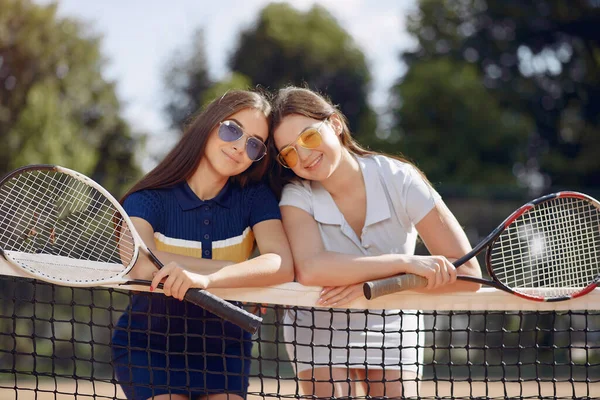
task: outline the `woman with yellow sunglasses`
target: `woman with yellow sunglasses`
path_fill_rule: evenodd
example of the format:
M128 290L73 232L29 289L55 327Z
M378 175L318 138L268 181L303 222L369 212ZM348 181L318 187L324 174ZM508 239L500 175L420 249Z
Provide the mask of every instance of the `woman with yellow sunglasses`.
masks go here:
M307 89L289 87L280 90L274 101L272 118L273 150L281 167L272 174L272 186L281 196L280 204L284 227L289 239L295 263L296 279L306 286L323 286L318 306L340 308L362 295L362 282L404 273L412 273L428 278L427 293L479 289L477 284L456 281L456 271L451 261L470 251L470 244L460 225L422 173L406 160L364 150L351 136L343 115L324 97ZM424 326L417 311L397 310L346 313L297 309L286 314L284 333L290 358L298 376L303 394L324 398L353 396L358 385L368 385L362 389L371 397L417 396L417 381L422 363L423 337L416 332ZM461 273L480 277L480 268L475 258L461 268ZM433 256L414 256L417 234Z

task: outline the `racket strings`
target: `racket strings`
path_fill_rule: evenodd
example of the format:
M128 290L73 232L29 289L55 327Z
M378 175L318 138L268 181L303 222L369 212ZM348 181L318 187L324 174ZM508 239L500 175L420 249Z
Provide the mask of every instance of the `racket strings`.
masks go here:
M548 286L573 286L577 287L588 284L591 280L585 275L586 270L579 267L586 262L585 257L589 252L584 251L583 243L578 243L577 229L573 228L573 223L576 228L579 223L576 218L565 218L564 208L557 213L556 228L553 236L547 236L542 233L533 231L534 235L524 242L531 248L524 252L526 264L532 265L537 261L539 270L538 274L534 269L529 269L527 274L521 274L523 278L527 278L525 285L536 287L541 285L535 280L540 280ZM539 220L544 230L548 231L548 227L543 225L548 221L548 210L541 209ZM531 226L531 214L522 219ZM561 254L560 258L554 256L557 252ZM585 240L585 235L580 236ZM564 269L564 265L569 266Z
M60 206L60 213L56 219L64 219L66 214L66 218L70 218L71 223L73 229L64 230L65 237L62 246L56 250L60 254L64 254L67 246L71 247L71 254L86 254L88 259L98 259L100 255L107 254L104 252L99 252L94 242L83 242L76 239L82 237L86 232L80 227L85 226L85 212L81 209L88 199L89 195L85 193L87 189L83 183L74 181L69 185L68 176L64 175L59 177L60 186L54 185L55 190L60 192L60 198L56 201ZM72 185L72 190L65 192L64 188ZM70 210L78 210L78 212L70 212ZM53 182L47 182L51 186ZM35 193L39 196L42 193ZM84 210L88 208L84 206Z
M0 188L0 245L5 250L31 253L59 255L65 257L98 262L131 264L135 253L135 244L127 225L120 214L108 199L94 188L66 174L52 171L27 171L12 178Z
M51 233L48 238L48 233L52 231L55 225L60 226L62 221L56 219L62 219L64 210L76 210L81 205L74 202L80 203L81 196L76 197L72 194L59 189L65 187L64 177L58 177L59 185L52 185L47 176L38 175L32 180L32 175L19 175L19 180L11 182L13 190L9 191L6 198L14 215L19 218L15 227L17 233L23 229L24 233L22 238L14 238L12 244L16 250L22 250L26 252L41 252L45 249L51 249L57 253L64 253L65 245L70 245L72 253L85 254L87 249L80 247L80 243L72 240L73 236L84 234L78 225L63 233L60 241L53 240ZM72 217L79 214L74 213L68 216ZM58 208L52 206L61 204ZM51 215L58 210L57 215ZM73 222L79 222L76 217ZM55 246L48 247L48 243ZM43 182L38 178L44 178ZM8 249L12 249L9 244Z
M518 292L547 297L566 296L580 291L595 281L600 271L600 210L592 203L583 199L568 197L564 198L560 197L537 205L524 213L506 228L493 245L490 254L490 265L497 279L507 286Z

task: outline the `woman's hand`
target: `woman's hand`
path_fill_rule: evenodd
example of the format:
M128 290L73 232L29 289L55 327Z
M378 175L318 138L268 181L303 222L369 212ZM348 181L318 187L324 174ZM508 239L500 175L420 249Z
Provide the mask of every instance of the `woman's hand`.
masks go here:
M411 262L407 273L410 273L421 276L427 279L428 283L425 289L435 289L441 286L454 283L457 275L456 269L452 263L444 256L415 256Z
M329 306L331 307L344 305L360 297L364 297L363 290L363 283L353 284L354 285L331 287L333 286L324 287L317 302L317 305L322 306Z
M182 268L176 263L173 262L168 264L154 274L150 291L153 291L164 278L163 291L165 295L173 297L183 301L186 292L191 288L207 289L210 281L208 276L191 272Z

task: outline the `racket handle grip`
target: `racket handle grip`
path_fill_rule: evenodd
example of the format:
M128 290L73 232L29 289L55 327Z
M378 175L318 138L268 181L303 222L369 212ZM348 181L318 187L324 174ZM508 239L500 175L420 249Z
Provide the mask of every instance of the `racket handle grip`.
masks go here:
M196 305L201 307L225 320L233 323L245 330L253 334L258 330L262 322L262 318L251 313L204 290L198 289L189 289L184 298L188 301Z
M370 300L375 299L381 296L405 290L425 287L429 283L427 279L417 275L409 274L403 274L395 276L367 282L363 283L363 291L366 298Z

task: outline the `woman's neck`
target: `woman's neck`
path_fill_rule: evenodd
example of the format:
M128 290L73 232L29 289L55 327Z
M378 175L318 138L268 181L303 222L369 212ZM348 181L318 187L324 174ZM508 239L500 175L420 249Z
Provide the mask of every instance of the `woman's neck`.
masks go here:
M217 173L214 169L209 166L209 164L201 161L193 174L187 181L189 186L199 199L204 200L208 200L216 197L228 181L228 177L225 177Z
M363 180L360 166L357 160L348 150L344 149L338 166L331 176L321 182L324 188L330 193L333 198L338 197L348 192L348 188L356 186L357 182L362 183Z

